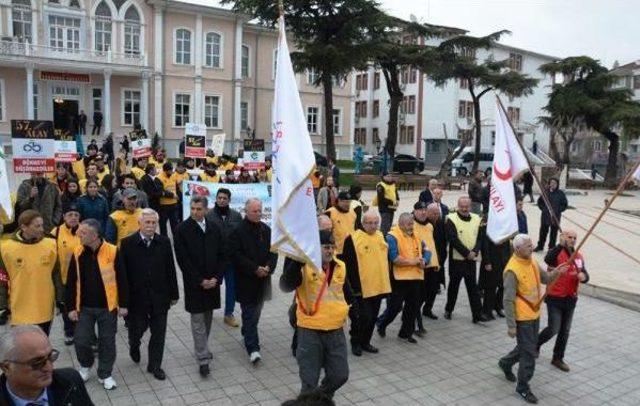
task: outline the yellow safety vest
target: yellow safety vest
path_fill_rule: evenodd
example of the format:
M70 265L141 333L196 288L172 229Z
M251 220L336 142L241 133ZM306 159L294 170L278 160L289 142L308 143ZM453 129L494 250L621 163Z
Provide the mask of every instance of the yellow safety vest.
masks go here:
M163 165L167 162L166 160L161 162L157 161L154 157L150 157L148 161L148 163L154 165L159 174L163 172Z
M356 213L352 210L349 210L346 214L334 207L332 207L326 211L331 219L333 227L332 230L336 246L336 254L338 255L342 254L345 240L355 229L355 224L357 217Z
M97 259L102 281L105 289L105 293L107 301L108 310L112 311L118 307L118 294L115 267L115 263L117 247L104 241L100 247L97 255ZM76 289L76 310L80 312L81 298L80 270L79 259L84 250L84 246L80 245L74 250L74 259L76 263L76 272L77 276Z
M358 268L362 291L363 298L373 297L391 292L388 257L388 246L381 232L377 231L371 235L362 230L357 230L351 234L358 263Z
M57 243L57 248L58 260L60 264L60 269L62 282L66 285L68 270L75 248L81 245L80 239L78 235L73 233L64 223L62 225L53 229L51 233L55 238Z
M110 173L109 167L105 166L102 172L98 171L97 174L98 181L100 185L102 185L102 181L107 174L111 174Z
M515 317L517 321L531 321L540 318L541 287L538 263L533 258L525 259L514 254L505 267L504 273L509 272L513 272L517 281L517 286L515 302Z
M396 239L398 246L398 255L406 259L422 257L422 245L421 241L415 233L411 236L405 235L396 224L389 232ZM393 272L395 280L424 280L424 270L420 267L416 265L399 265L393 264Z
M174 172L172 176L174 175L178 190L181 191L183 182L190 179L190 177L189 173L185 171L185 172L181 174L177 172Z
M376 185L382 187L384 191L384 198L389 200L393 202L392 207L397 207L397 201L396 184L388 184L384 182L380 182ZM372 206L378 206L379 204L377 197L377 191L372 202Z
M460 240L468 250L472 250L474 248L477 238L481 220L478 214L470 213L471 218L470 221L465 221L460 218L457 212L455 212L448 215L447 218L452 221L456 228L458 236ZM454 247L453 252L452 259L457 260L464 260L467 258L463 257Z
M57 261L56 241L50 238L44 238L35 244L28 244L18 241L14 238L7 240L3 240L0 251L9 279L8 283L9 305L11 312L11 324L15 325L44 323L52 320L54 315L55 289L52 277Z
M119 247L122 239L139 230L139 225L138 221L142 210L141 208L137 208L133 213L129 213L129 212L123 209L114 211L109 217L114 221L117 231L117 246Z
M204 182L219 183L220 179L219 175L217 173L214 175L213 176L209 175L205 172L203 172L200 176L201 181Z
M177 181L173 174L171 176L167 176L165 172L161 172L158 176L162 183L165 191L173 192L174 197L160 197L160 205L172 205L177 204Z
M343 287L346 277L346 270L343 262L334 258L335 265L330 283L326 282L326 275L322 270L318 270L306 264L302 269L302 284L296 289L297 317L297 326L314 330L328 331L342 328L347 317L349 307L344 298Z
M72 162L72 167L73 171L78 179L80 180L85 178L86 176L84 162L83 159Z
M133 174L136 178L138 181L146 174L145 170L136 166L131 168L131 174Z
M439 268L439 260L437 254L434 237L433 236L434 229L432 224L428 223L423 225L414 220L414 234L416 234L420 240L425 243L426 247L431 253L431 258L429 264L428 262L427 268Z

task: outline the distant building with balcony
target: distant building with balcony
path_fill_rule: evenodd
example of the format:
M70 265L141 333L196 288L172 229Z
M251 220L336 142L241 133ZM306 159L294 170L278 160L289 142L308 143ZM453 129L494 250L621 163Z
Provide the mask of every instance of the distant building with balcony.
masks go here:
M640 59L635 61L621 65L615 66L611 71L612 74L618 76L619 78L618 82L614 85L617 88L625 88L632 92L632 99L636 101L640 102ZM632 162L640 158L640 139L627 140L623 139L623 150L628 156Z
M257 138L270 138L277 41L277 31L249 23L250 17L224 8L191 4L173 0L0 0L0 136L5 145L9 140L11 119L30 119L53 120L56 128L73 129L78 113L83 110L87 117L87 133L91 134L94 113L99 111L104 118L100 135L114 133L116 140L139 124L151 134L159 133L171 156L175 156L187 122L205 123L209 134L226 133L226 152L233 153L240 147L243 139L255 131ZM297 75L304 110L314 146L320 152L324 151L323 99L321 87L314 86L314 71ZM350 77L334 87L334 128L339 156L349 157L352 150L352 99Z

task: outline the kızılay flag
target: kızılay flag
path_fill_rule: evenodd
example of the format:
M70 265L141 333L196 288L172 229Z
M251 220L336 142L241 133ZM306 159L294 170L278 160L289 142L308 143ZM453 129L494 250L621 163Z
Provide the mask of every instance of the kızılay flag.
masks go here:
M279 21L279 38L277 56L274 104L272 128L272 160L274 172L272 178L272 249L299 261L315 265L316 269L321 269L321 254L315 202L313 189L309 176L314 168L315 158L296 82L286 38L284 18L282 15Z
M487 235L496 244L503 242L518 232L518 226L515 193L513 181L523 172L529 170L528 162L518 142L506 115L498 100L496 107L495 149L492 170L487 227Z
M13 206L11 202L8 174L7 169L6 158L4 153L4 149L0 145L0 208L5 214L6 218L11 219L13 218Z

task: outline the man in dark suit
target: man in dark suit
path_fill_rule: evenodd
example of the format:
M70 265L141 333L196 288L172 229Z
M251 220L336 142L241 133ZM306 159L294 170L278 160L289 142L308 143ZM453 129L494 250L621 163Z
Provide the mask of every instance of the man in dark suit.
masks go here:
M439 260L440 268L439 276L441 285L444 287L446 286L446 281L444 264L448 256L446 235L445 228L445 221L446 217L449 213L449 207L442 202L443 191L439 188L435 188L433 194L433 202L437 204L440 212L440 218L434 225L434 239L436 244L436 248Z
M172 248L169 238L155 233L159 221L158 213L148 208L142 210L139 219L139 231L123 239L121 243L119 259L124 281L119 299L120 306L128 309L128 329L131 359L136 363L140 362L140 340L147 328L151 331L148 349L148 360L147 371L153 374L157 380L166 380L166 375L161 367L164 349L168 309L179 300L179 295Z
M224 270L224 245L222 233L216 225L206 220L205 216L208 206L208 201L206 197L197 195L192 197L190 204L190 217L177 226L174 238L174 247L178 264L183 274L185 305L185 310L191 314L191 326L195 350L195 354L201 376L206 377L210 372L209 364L212 358L208 345L208 341L211 327L213 310L220 308L220 289L219 284L222 278Z
M54 364L60 353L52 348L47 336L37 325L20 325L12 328L0 338L0 368L3 373L0 379L0 405L57 405L92 406L93 403L87 392L83 381L79 373L71 368L54 369Z
M261 221L262 209L262 204L260 200L252 198L245 203L245 219L231 232L229 246L231 255L236 271L236 300L241 304L242 318L242 332L246 349L250 357L250 362L254 364L261 360L258 330L258 324L264 301L271 299L271 276L274 272L277 262L277 255L270 252L271 238L271 228Z
M140 188L147 194L149 207L158 212L160 211L160 198L163 197L171 198L176 196L171 192L165 190L162 181L157 176L157 169L155 165L151 164L147 164L145 168L145 175L140 178Z
M428 181L428 186L425 190L420 193L419 197L419 201L422 202L429 204L433 202L433 192L437 187L438 189L438 180L434 178L433 178Z

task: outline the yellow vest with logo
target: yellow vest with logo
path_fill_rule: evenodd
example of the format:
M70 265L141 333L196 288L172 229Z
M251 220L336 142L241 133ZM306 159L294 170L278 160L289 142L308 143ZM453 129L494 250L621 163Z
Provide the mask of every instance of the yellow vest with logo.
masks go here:
M514 254L505 267L505 272L513 272L517 281L517 286L515 302L515 317L517 321L531 321L540 318L540 305L542 297L539 270L538 265L534 259L527 259L521 258Z
M474 247L478 236L481 219L477 214L470 213L471 218L470 221L463 221L456 212L447 215L447 219L451 220L455 226L457 231L458 237L467 249L472 250ZM453 252L452 259L457 260L464 260L467 258L463 257L454 247Z
M329 214L333 226L332 230L336 246L336 255L342 254L345 240L355 229L355 223L357 216L353 210L349 210L346 214L334 207L332 207L325 212Z
M362 230L357 230L351 234L356 254L363 298L373 297L391 292L389 272L388 251L388 246L381 232L377 231L371 235Z
M398 247L398 255L406 259L417 258L422 258L422 243L415 233L411 236L407 236L402 232L398 226L394 226L389 233L396 239ZM424 280L424 270L416 265L399 265L393 264L393 275L396 280Z
M297 326L314 330L328 331L342 328L347 317L349 307L344 298L343 287L346 277L346 269L344 263L337 259L333 259L336 263L330 283L326 287L316 308L315 305L318 301L318 296L321 292L326 276L322 270L318 271L306 264L302 269L302 283L296 290L297 314Z
M97 174L98 181L100 185L102 185L102 181L107 174L111 174L110 173L109 167L105 166L102 172L98 171Z
M201 181L204 182L219 183L220 179L219 175L216 174L212 176L213 175L209 175L205 172L201 173L203 174L200 174Z
M433 236L434 229L432 224L428 223L423 225L414 220L414 234L416 234L420 240L424 242L427 248L431 253L431 258L428 264L427 263L427 268L439 268L439 260L437 254L434 237Z
M384 198L389 200L393 202L392 206L397 206L397 201L396 184L388 184L384 182L380 182L376 185L382 187L384 191ZM372 204L374 206L378 206L379 203L377 197L377 192L373 199Z
M133 174L138 181L146 174L145 170L136 166L134 167L132 167L130 172Z
M117 232L117 245L119 248L121 240L133 233L139 231L139 225L138 221L142 210L141 208L137 208L133 213L129 213L129 212L123 209L114 211L110 216L114 222L116 226Z
M99 249L97 256L97 260L104 287L108 310L112 311L118 307L118 294L115 270L115 263L117 247L104 241ZM80 271L79 259L85 248L81 245L74 250L74 259L76 263L77 282L76 283L76 310L80 312L81 298Z
M80 239L78 235L73 233L64 223L62 225L53 229L51 233L55 238L57 243L57 248L58 260L60 264L60 269L62 282L66 285L68 269L75 249L76 247L81 245Z
M23 243L12 238L11 240L2 240L1 253L9 280L8 284L9 306L11 313L11 324L15 325L44 323L52 320L54 315L55 291L52 276L56 266L57 258L56 241L50 238L45 238L34 244Z
M176 179L173 175L167 176L165 172L161 172L158 176L158 178L162 183L165 191L173 192L174 197L160 197L160 205L172 205L178 203L177 197L177 190Z
M72 167L73 171L75 174L77 179L81 180L86 178L86 174L85 170L84 161L82 160L79 160L72 162Z
M191 178L190 177L189 173L185 171L185 172L181 174L177 172L174 172L172 176L173 176L177 185L178 190L181 191L182 189L182 184L185 180L189 180Z

